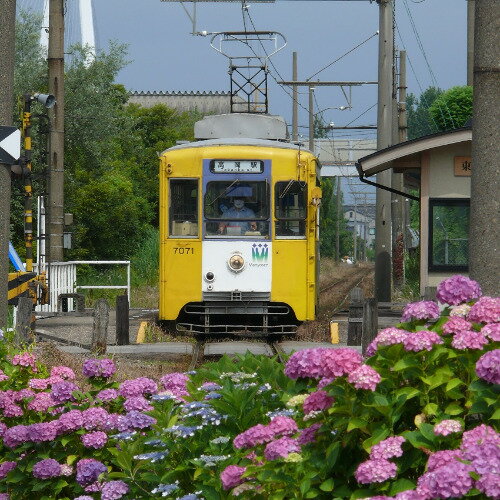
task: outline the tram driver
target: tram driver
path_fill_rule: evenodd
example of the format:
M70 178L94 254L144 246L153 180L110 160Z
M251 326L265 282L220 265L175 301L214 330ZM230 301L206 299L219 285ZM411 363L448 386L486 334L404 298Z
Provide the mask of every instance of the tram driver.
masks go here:
M255 218L255 212L249 207L245 206L245 200L241 197L234 197L232 206L224 211L223 214L224 218L225 218L234 220L223 221L219 223L218 233L223 234L225 230L228 235L235 228L235 235L240 234L244 234L249 231L257 231L257 224L255 221L245 220L239 221L234 219L247 219Z

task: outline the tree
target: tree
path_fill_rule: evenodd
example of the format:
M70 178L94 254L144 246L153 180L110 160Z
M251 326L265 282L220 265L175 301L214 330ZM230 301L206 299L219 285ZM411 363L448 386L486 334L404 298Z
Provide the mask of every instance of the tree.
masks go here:
M433 103L429 108L429 113L432 119L437 125L440 131L450 130L463 127L468 120L472 117L472 86L457 86L451 88L437 97Z
M429 108L442 93L441 89L434 87L429 87L418 97L411 93L407 97L406 105L408 117L408 139L413 139L431 134L439 131L438 125L429 114Z

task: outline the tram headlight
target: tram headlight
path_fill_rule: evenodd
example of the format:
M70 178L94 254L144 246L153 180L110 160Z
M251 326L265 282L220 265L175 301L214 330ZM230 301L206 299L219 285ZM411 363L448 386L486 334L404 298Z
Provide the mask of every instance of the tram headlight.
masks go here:
M230 257L228 261L229 268L234 272L240 272L243 268L245 263L243 258L240 254L235 254Z
M210 271L205 274L205 280L209 282L210 282L214 281L215 277L214 273Z

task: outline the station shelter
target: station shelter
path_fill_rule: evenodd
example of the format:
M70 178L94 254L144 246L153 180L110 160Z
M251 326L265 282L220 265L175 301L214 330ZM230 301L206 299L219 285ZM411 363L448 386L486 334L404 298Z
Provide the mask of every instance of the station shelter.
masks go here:
M396 173L402 173L406 192L411 189L419 191L420 239L420 291L423 296L427 287L434 288L444 279L454 274L468 275L468 249L471 184L471 151L472 129L467 126L462 128L426 136L394 145L359 159L357 165L360 179L369 178L380 172L391 169Z

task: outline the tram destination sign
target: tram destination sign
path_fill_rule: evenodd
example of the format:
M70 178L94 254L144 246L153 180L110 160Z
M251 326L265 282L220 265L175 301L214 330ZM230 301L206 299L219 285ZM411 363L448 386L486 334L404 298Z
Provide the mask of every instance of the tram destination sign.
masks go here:
M263 161L259 160L212 160L211 171L214 173L263 173Z

